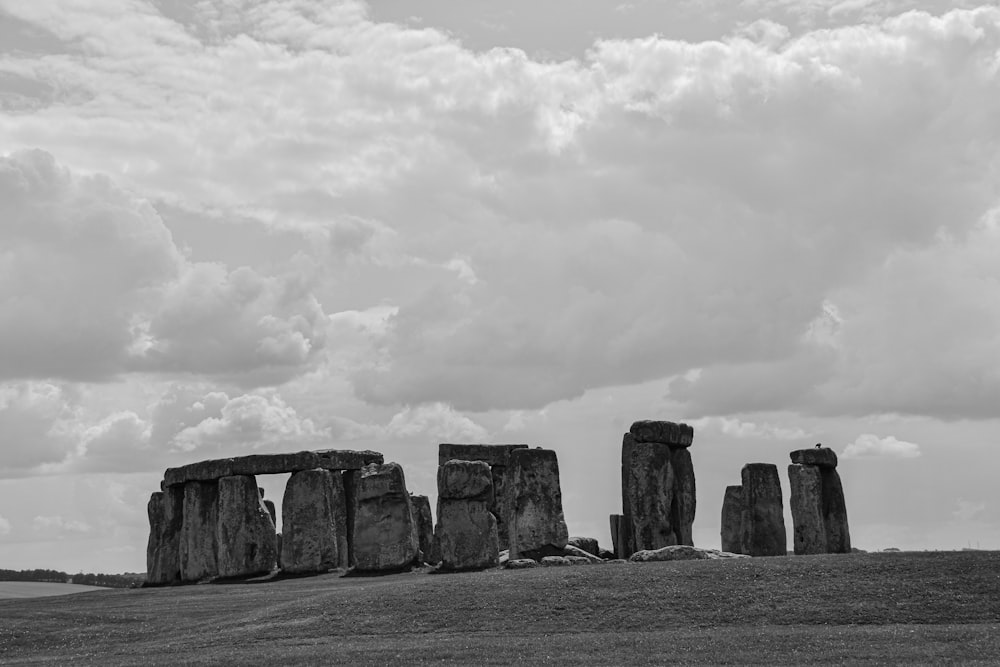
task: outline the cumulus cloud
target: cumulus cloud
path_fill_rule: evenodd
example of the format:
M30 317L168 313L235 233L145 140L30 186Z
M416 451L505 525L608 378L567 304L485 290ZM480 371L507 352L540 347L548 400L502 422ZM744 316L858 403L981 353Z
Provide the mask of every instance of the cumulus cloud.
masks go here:
M713 417L693 420L689 423L697 430L704 429L715 429L726 435L738 438L755 438L785 440L792 441L804 439L810 437L810 432L799 427L774 424L766 422L759 423L730 417Z
M873 434L862 434L852 443L848 444L841 453L841 458L848 459L881 458L912 459L922 455L918 444L900 440L892 436L880 437Z
M0 460L0 476L23 474L44 464L49 464L61 462L74 451L77 443L75 434L80 413L79 406L72 390L60 385L42 382L0 383L0 431L3 435L3 456Z
M60 515L54 515L50 516L35 516L32 521L32 527L34 531L47 537L64 537L68 535L77 534L88 533L92 531L91 525L83 521L72 519L66 519Z
M385 429L386 436L397 438L412 438L416 436L424 436L436 438L440 441L463 441L480 442L488 439L489 434L486 429L469 418L454 410L451 406L441 403L436 403L413 407L408 406L393 416Z

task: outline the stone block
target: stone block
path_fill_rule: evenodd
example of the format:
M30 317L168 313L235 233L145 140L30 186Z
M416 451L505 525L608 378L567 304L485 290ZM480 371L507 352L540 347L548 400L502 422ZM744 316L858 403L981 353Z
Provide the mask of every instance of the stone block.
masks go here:
M745 465L741 472L743 492L743 505L741 519L741 552L753 556L775 556L787 554L786 534L783 515L783 506L780 482L776 465L764 463L751 463Z
M823 512L822 483L821 468L814 465L791 464L787 467L790 486L790 506L793 522L793 546L795 555L820 554L827 553L827 543L826 530Z
M557 455L553 450L537 449L517 449L512 451L509 472L510 487L508 491L511 500L509 525L510 539L510 555L512 559L527 557L537 560L545 556L562 554L568 539L568 532L563 512Z
M724 552L742 553L741 541L742 537L741 523L743 507L743 486L726 486L721 515L721 547Z
M668 421L641 420L633 423L629 431L636 443L658 443L666 445L681 446L681 425Z
M624 469L625 514L630 520L630 551L657 549L676 544L677 540L671 521L675 479L670 448L657 443L634 441L632 434L625 434L622 450L628 452L627 460L623 462Z
M690 450L685 447L670 447L671 467L674 474L673 494L671 508L671 522L677 544L693 546L693 526L696 510L696 487L694 470Z
M268 511L260 497L255 477L251 475L236 475L222 478L218 481L217 553L218 576L223 577L242 577L270 573L277 565L277 542L275 526Z
M845 499L841 480L837 471L832 468L821 468L823 504L823 515L826 532L827 553L851 553L851 543Z
M599 555L599 544L597 539L589 537L578 537L570 537L567 544L583 550L588 553L595 556Z
M426 495L411 495L411 501L417 526L419 548L423 555L424 562L431 564L438 564L441 558L434 553L434 525L429 500Z
M496 529L496 520L485 501L481 500L453 500L443 499L438 501L438 521L435 532L440 551L440 569L453 571L478 570L499 566L498 557L499 552Z
M147 573L146 584L151 586L169 584L180 581L180 542L183 520L184 491L182 487L169 487L164 491L153 493L147 506L147 511L150 527L150 532L147 547Z
M341 477L339 473L326 470L315 469L293 473L287 481L282 502L282 523L283 527L281 556L282 570L288 573L321 573L340 567L342 563L340 551L342 534L347 526L338 526L338 515L337 506L344 503Z
M439 447L439 466L451 460L482 461L492 466L509 466L511 452L518 449L528 449L528 444L461 444L441 443Z
M402 468L398 463L371 464L362 468L357 482L353 540L353 551L356 569L360 571L388 571L404 569L415 563L419 554L419 543L416 523Z
M194 582L218 576L217 547L218 501L218 481L191 481L184 484L183 491L182 527L179 544L180 570L181 580L185 582Z
M484 501L491 510L494 504L492 472L488 463L481 461L451 460L438 466L437 479L438 497L445 500L462 499L475 499Z
M837 455L833 449L824 447L814 447L812 448L791 451L790 456L792 464L820 466L826 468L836 468L838 463Z
M230 476L290 473L317 468L336 470L358 469L370 463L382 463L382 454L372 451L324 450L289 453L255 455L203 461L165 470L163 483L167 486L181 485L189 481L211 481Z

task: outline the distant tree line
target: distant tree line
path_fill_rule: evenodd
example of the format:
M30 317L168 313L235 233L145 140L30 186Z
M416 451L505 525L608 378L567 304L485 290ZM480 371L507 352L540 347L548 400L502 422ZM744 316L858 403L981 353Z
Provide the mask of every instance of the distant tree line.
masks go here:
M71 575L61 571L43 569L19 570L0 569L0 581L25 581L80 584L85 585L118 588L140 587L145 580L145 574L138 573L110 574L80 573Z

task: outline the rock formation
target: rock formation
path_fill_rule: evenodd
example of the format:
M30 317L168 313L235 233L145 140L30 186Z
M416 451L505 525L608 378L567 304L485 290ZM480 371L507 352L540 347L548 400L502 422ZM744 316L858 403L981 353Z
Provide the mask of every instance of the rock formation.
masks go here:
M422 553L423 561L430 564L437 564L441 559L434 552L434 527L429 498L425 495L411 495L411 501L417 526L419 547Z
M497 521L498 541L502 549L509 547L509 532L507 523L510 510L510 495L507 482L510 463L510 456L513 451L528 448L527 444L463 444L441 443L439 447L439 466L451 460L482 461L489 464L493 483L494 501L490 509Z
M289 573L325 572L343 565L341 550L346 550L346 516L343 483L339 473L326 470L316 469L293 473L287 481L282 502L282 545L281 556L282 570Z
M242 577L271 572L277 565L277 541L274 523L260 496L255 477L250 475L236 475L221 478L218 483L217 540L217 567L219 577Z
M790 500L794 530L794 549L796 554L839 553L850 553L851 547L845 500L841 481L836 469L838 463L836 453L830 448L819 447L793 451L790 455L792 462L788 469L791 492Z
M387 571L403 569L415 562L419 554L417 527L402 468L396 463L368 465L361 469L356 491L356 504L353 531L353 551L356 569L360 571Z
M694 471L689 449L693 441L693 428L687 425L664 421L636 421L623 437L622 454L622 493L623 519L616 522L612 516L613 541L617 542L616 555L625 559L637 550L657 549L676 544L693 545L692 530L696 508L696 491Z
M583 537L577 536L575 537L570 537L567 544L580 549L592 555L597 556L599 555L600 548L597 539L589 537Z
M167 487L165 491L153 493L147 505L147 513L150 525L150 532L147 548L147 585L162 585L180 581L180 543L183 514L184 495L182 487Z
M484 461L451 460L439 466L437 476L438 493L437 522L435 533L443 570L469 570L496 567L498 563L497 521L490 509L494 502L493 484L490 466Z
M218 481L191 481L184 484L183 517L179 545L180 573L182 582L195 582L218 575L217 552Z
M741 472L743 501L741 517L741 547L740 552L752 556L772 556L783 555L787 553L782 497L777 467L773 464L761 463L749 463L744 466Z
M164 484L168 486L179 485L191 481L208 481L217 480L227 476L272 474L287 473L318 468L330 470L354 470L359 469L370 463L383 463L383 457L381 453L370 451L328 450L280 454L265 454L204 461L166 470L164 476Z
M721 548L723 552L738 553L743 553L741 544L742 536L742 530L741 525L743 505L743 486L736 485L726 487L721 515Z
M557 456L553 450L537 449L515 449L510 454L510 469L508 473L510 508L509 516L510 558L514 560L525 558L540 559L546 556L561 556L568 541L568 532L563 513Z

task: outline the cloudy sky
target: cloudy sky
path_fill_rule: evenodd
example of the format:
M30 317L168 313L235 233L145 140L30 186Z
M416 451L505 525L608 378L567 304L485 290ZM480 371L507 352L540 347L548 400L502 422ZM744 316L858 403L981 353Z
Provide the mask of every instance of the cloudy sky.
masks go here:
M120 572L145 570L146 502L167 466L222 456L322 448L375 449L404 465L411 492L433 495L438 442L524 442L558 451L569 531L609 542L608 515L619 511L620 436L636 418L692 422L698 491L695 543L717 548L722 494L749 461L787 465L789 451L823 441L840 455L853 539L858 548L1000 548L1000 46L1000 9L993 3L926 0L508 0L347 0L0 0L0 567ZM280 500L283 478L260 478L272 499Z

